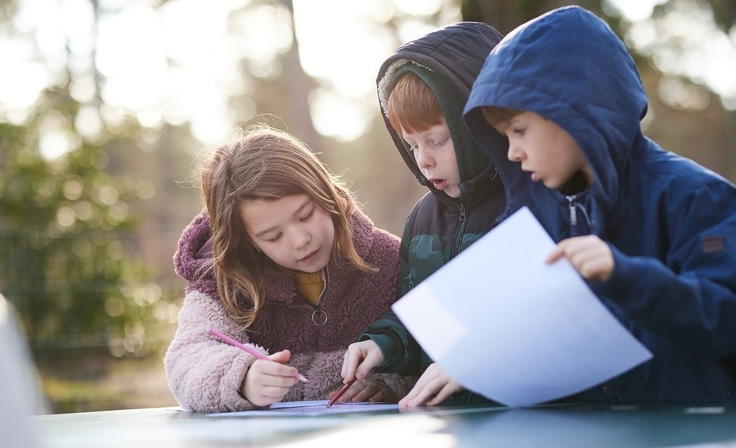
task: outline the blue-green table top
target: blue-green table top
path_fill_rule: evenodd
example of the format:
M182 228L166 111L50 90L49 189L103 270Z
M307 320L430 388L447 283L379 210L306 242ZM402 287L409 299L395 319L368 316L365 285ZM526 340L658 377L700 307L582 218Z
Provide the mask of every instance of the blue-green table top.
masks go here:
M425 407L407 411L393 410L354 414L287 416L266 416L214 417L210 415L183 411L177 408L158 408L33 416L32 422L42 448L75 447L178 447L331 446L385 448L397 446L416 447L620 447L736 446L736 407L629 406L623 407L572 405L513 409L498 407Z

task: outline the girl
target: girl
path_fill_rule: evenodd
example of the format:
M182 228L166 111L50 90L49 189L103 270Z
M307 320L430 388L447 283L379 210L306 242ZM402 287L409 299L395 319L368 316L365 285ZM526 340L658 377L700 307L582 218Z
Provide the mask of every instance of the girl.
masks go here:
M399 238L375 227L370 219L359 210L355 198L303 143L287 133L265 126L254 127L230 145L219 147L203 165L200 179L205 208L184 231L174 258L176 273L188 282L177 331L163 361L172 393L182 408L204 412L244 410L283 401L316 400L330 398L343 385L340 373L345 350L365 326L388 311L396 296ZM413 379L384 374L353 385L342 400L394 401L409 390ZM208 334L212 327L247 345L270 354L270 361L259 359ZM296 380L297 372L311 380L307 383Z

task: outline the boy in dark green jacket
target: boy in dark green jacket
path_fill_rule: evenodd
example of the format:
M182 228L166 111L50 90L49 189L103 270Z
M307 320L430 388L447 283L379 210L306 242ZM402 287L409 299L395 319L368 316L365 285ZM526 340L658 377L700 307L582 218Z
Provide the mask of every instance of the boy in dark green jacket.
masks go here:
M402 158L420 183L431 190L416 203L406 221L400 250L401 276L399 292L402 296L495 226L506 205L505 190L495 168L470 135L462 121L462 111L473 83L487 55L503 36L486 23L461 22L435 31L402 46L381 65L377 81L379 101L387 128ZM421 376L412 391L398 403L404 406L440 404L452 395L454 400L471 401L482 397L467 393L453 395L463 388L448 376L441 367L430 359L392 312L368 327L348 349L342 371L346 383L355 378L359 380L367 377L372 371ZM502 151L507 146L500 134L496 143ZM344 395L340 401L361 398ZM437 322L439 332L443 322Z

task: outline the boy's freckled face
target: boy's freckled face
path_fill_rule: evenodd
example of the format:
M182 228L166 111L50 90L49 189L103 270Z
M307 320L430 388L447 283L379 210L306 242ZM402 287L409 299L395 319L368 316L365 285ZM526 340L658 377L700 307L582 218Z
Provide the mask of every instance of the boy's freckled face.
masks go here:
M459 198L461 194L459 187L460 177L454 146L448 126L443 118L442 123L420 132L402 132L402 138L410 145L417 164L422 173L433 185L438 190L443 191L452 198Z
M554 189L560 188L578 171L582 170L589 184L592 183L592 177L584 155L572 136L552 121L532 112L523 112L505 123L498 125L498 130L507 136L509 141L508 159L514 162L520 162L522 171L529 172L533 181L542 181L547 188Z

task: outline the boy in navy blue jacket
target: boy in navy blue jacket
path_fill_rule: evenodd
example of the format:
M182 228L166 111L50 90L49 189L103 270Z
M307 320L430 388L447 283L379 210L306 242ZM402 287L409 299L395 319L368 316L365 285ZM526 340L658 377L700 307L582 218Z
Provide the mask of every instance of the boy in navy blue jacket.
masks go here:
M463 116L469 128L507 182L524 187L510 190L508 214L527 204L558 243L547 262L566 257L590 286L599 298L655 356L650 361L609 381L568 399L575 401L625 403L727 404L734 402L735 382L729 367L736 352L736 188L727 180L687 159L668 152L643 135L639 122L647 111L647 97L633 61L623 43L600 18L579 7L566 7L549 12L512 31L490 54L474 84ZM541 186L556 193L559 213L539 212ZM497 132L505 134L509 142L507 153L488 143ZM513 181L521 176L532 179L533 184Z

